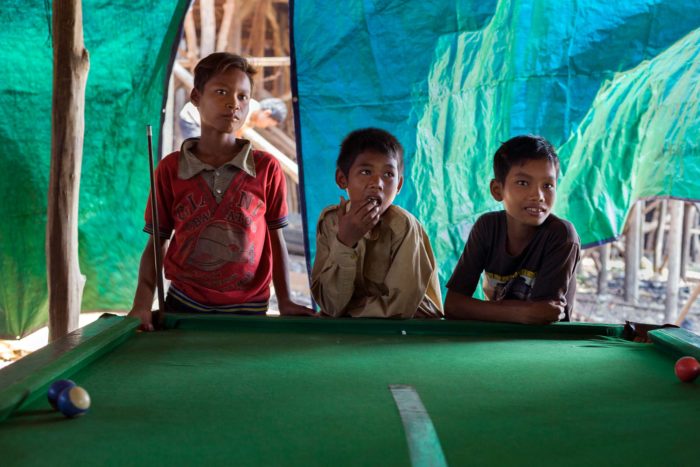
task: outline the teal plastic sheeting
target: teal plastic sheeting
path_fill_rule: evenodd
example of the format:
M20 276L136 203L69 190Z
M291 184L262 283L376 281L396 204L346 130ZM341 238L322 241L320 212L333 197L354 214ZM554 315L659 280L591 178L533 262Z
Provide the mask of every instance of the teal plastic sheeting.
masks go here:
M158 138L170 59L189 1L131 0L127 2L83 0L84 39L91 58L85 100L85 136L81 182L79 225L80 268L87 279L83 299L83 309L116 309L129 307L135 288L139 258L148 237L141 232L149 182L145 128L150 123L157 130L154 139ZM51 2L40 0L3 0L0 10L0 47L4 72L0 84L0 105L4 117L0 122L0 197L0 218L4 219L0 227L0 337L21 336L47 322L47 298L45 244L45 229L51 142L51 109L53 56L51 32Z
M342 15L335 4L319 0L297 0L292 4L303 188L311 258L314 254L316 222L321 210L343 194L334 184L335 161L341 139L352 129L374 125L392 131L406 148L405 186L396 201L420 218L431 239L440 267L443 286L449 277L476 217L499 207L489 195L493 153L502 142L517 134L530 133L543 135L558 148L564 168L558 191L557 213L574 222L585 245L619 236L630 204L639 196L672 196L697 199L700 195L699 128L698 29L700 25L700 3L694 0L633 0L621 3L606 0L556 1L428 1L422 2L351 0L343 2Z

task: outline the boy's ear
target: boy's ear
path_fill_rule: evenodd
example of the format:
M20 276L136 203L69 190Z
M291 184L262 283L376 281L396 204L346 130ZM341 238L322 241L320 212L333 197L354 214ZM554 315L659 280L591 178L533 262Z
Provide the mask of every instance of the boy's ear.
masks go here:
M500 202L503 200L502 187L503 189L502 184L495 179L492 179L490 183L490 191L492 196L496 201Z
M399 178L397 189L397 194L399 193L402 187L404 180L404 179L403 175L400 175Z
M343 172L338 167L336 170L336 182L339 188L343 189L343 190L347 189L348 183L347 178Z
M190 101L191 101L193 105L198 106L201 95L199 91L195 88L193 88L190 95Z

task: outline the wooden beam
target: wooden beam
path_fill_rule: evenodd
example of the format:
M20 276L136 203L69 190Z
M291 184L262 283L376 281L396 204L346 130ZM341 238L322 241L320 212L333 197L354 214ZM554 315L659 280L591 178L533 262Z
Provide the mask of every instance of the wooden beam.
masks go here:
M238 13L234 15L232 22L228 44L228 51L239 55L244 53L242 47L242 29L243 11L245 6L238 8Z
M265 55L267 15L267 11L270 5L269 0L259 0L253 18L251 33L249 44L250 55L260 57Z
M188 65L192 71L193 70L199 58L199 53L198 42L195 23L192 8L190 8L187 13L185 18L184 27L185 37L187 49L187 55Z
M216 23L215 4L214 0L199 0L200 26L200 58L204 58L215 51L216 41Z
M176 78L180 81L180 83L186 87L188 94L194 86L194 78L190 72L183 66L181 65L179 61L175 61L173 67L173 73Z
M299 183L298 165L295 161L291 159L270 143L256 131L250 128L244 129L244 137L253 143L253 146L269 153L279 161L285 175L286 173L295 184Z
M232 22L234 16L235 6L235 0L226 0L223 6L223 14L218 34L216 49L219 52L226 51Z
M290 57L286 56L281 56L277 57L247 57L247 59L253 66L258 68L265 67L289 67L291 63Z
M49 340L53 341L76 329L78 325L82 294L85 279L80 272L78 257L78 207L84 133L85 88L89 69L89 55L84 46L82 22L82 9L81 0L54 0L52 12L53 53L52 139L46 235L47 276L49 300Z

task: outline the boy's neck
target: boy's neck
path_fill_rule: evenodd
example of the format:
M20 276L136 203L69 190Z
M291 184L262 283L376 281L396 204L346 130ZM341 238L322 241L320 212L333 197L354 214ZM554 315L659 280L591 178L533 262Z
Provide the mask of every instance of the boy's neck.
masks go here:
M534 237L537 229L536 227L519 223L506 214L507 233L506 246L507 253L512 256L519 256L529 244Z
M203 132L194 150L194 154L203 162L214 167L218 167L229 161L240 152L242 145L240 141L235 138L234 134L215 133Z

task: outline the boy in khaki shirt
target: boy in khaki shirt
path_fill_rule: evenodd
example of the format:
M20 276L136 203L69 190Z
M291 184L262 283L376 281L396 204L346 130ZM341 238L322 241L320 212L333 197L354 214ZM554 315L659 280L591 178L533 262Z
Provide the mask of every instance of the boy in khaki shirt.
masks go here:
M336 182L340 188L347 191L349 200L342 198L340 204L328 207L321 213L317 228L317 250L312 275L312 293L323 314L334 317L343 316L385 318L441 318L443 313L436 264L429 240L419 222L408 212L392 203L403 182L403 149L396 138L384 130L369 128L353 131L343 141L337 163Z

